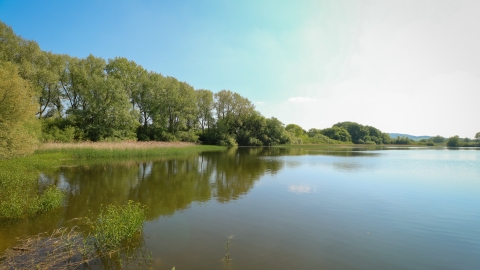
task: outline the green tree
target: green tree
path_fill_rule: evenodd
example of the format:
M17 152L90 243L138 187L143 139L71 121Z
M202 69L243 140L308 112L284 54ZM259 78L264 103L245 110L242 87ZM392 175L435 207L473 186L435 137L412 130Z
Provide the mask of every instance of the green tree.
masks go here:
M459 147L461 146L461 142L459 136L455 135L457 136L450 137L447 141L447 146L450 147Z
M0 61L0 158L8 158L21 155L32 154L38 141L39 124L35 117L36 109L35 94L28 83L19 76L17 67L13 63Z
M294 124L289 124L285 127L285 131L286 130L292 133L293 133L294 136L298 138L302 138L305 137L306 133L306 132L303 128L298 125Z
M178 130L186 129L189 123L195 121L196 117L196 95L193 87L184 82L179 82L175 77L167 77L163 86L160 103L167 117L167 126L168 130L171 134L175 134Z
M352 142L356 144L360 143L364 143L366 142L366 138L369 134L369 129L364 126L354 122L341 122L336 124L333 126L340 127L346 129L351 136L351 138Z
M441 143L445 142L446 139L443 137L439 135L435 136L430 139L435 143Z
M198 113L197 116L197 120L202 130L202 133L205 133L205 128L210 129L214 121L213 115L212 110L213 112L214 106L213 93L208 90L201 89L194 91L196 92L197 108Z
M80 100L81 107L73 111L77 122L84 131L88 139L95 141L106 139L135 139L135 130L138 125L138 114L131 110L128 96L121 84L121 82L113 77L108 77L105 71L105 67L106 63L104 59L95 57L91 55L79 62L81 75Z
M62 100L60 79L60 75L63 71L62 55L56 55L49 52L42 52L37 62L37 71L35 75L35 84L33 85L37 93L39 93L39 108L37 114L39 118L53 116L56 112L57 116L61 116L63 107Z
M321 131L321 129L312 128L308 130L307 133L308 137L313 137L318 134L322 134Z
M480 140L480 132L477 132L474 137L476 140Z
M117 57L113 59L109 59L106 69L108 75L120 81L122 87L129 97L132 104L132 108L135 108L137 103L138 95L140 95L147 72L142 66L138 65L134 62L122 57Z
M351 142L352 141L352 137L351 136L347 130L341 127L335 126L331 127L333 128L328 128L321 130L321 134L322 134L332 139L339 141L347 142Z

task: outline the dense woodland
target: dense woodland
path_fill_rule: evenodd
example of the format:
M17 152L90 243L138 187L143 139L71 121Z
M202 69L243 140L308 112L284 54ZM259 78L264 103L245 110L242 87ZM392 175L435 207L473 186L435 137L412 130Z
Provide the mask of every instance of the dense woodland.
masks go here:
M0 21L0 159L31 153L37 142L53 141L66 142L87 140L92 141L138 140L185 141L231 146L269 146L283 144L323 143L384 144L412 144L408 138L391 139L389 135L373 127L351 122L338 123L330 128L304 130L296 124L285 125L276 118L266 118L260 114L249 99L229 90L222 90L216 93L205 89L198 89L173 77L147 70L133 61L119 57L107 60L92 55L82 58L42 51L37 43L16 35L12 29Z

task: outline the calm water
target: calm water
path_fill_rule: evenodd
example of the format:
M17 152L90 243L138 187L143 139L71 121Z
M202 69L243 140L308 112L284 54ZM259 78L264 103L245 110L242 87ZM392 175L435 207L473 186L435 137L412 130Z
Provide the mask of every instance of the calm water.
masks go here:
M88 211L98 212L100 204L123 203L129 200L139 201L148 206L147 221L144 232L146 249L152 252L154 269L236 269L480 269L480 150L470 150L378 148L367 149L339 147L308 148L243 148L170 160L140 161L94 164L62 168L56 173L43 174L40 178L41 184L54 183L68 192L66 207L54 213L21 223L0 226L0 252L13 243L16 236L33 235L56 227L69 226L68 220L87 215ZM229 244L230 262L223 261L226 241L230 235L234 235Z

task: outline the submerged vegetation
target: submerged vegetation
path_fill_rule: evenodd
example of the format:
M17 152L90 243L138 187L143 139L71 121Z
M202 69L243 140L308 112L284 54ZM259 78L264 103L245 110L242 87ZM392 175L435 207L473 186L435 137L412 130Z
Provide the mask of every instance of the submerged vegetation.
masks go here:
M43 234L21 240L21 244L6 251L4 257L0 263L0 269L71 269L83 265L89 267L96 264L100 264L106 268L122 268L126 265L133 262L137 263L136 268L148 267L151 263L151 257L148 252L143 249L142 232L145 220L145 207L131 201L124 205L110 205L103 208L99 216L95 219L91 217L84 218L84 227L89 228L80 233L78 227L57 229L49 235Z

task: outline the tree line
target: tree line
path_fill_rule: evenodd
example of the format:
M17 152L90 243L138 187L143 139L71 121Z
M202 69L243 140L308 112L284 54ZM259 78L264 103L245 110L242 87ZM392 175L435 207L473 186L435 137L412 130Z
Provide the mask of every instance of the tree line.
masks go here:
M0 73L2 94L4 98L0 99L1 129L0 139L5 152L9 149L17 149L19 145L31 145L28 141L35 138L42 141L59 141L88 140L92 141L119 140L199 141L210 144L229 145L276 145L292 142L292 137L277 118L265 118L260 114L250 100L230 90L223 90L216 93L203 89L195 90L192 86L173 77L147 70L133 61L120 57L107 60L92 55L82 58L42 51L36 42L24 39L13 32L12 28L0 22Z
M31 153L37 141L58 141L65 142L86 140L93 141L138 140L184 141L231 146L269 146L283 144L324 143L385 144L393 143L408 144L410 140L402 138L392 139L388 135L373 127L351 122L342 122L325 129L311 129L307 132L296 124L285 125L275 117L267 118L257 111L251 101L237 93L227 90L222 90L216 93L205 89L198 89L173 77L147 70L133 61L120 57L106 60L92 55L82 58L42 51L37 43L16 35L13 29L0 21L0 158Z

